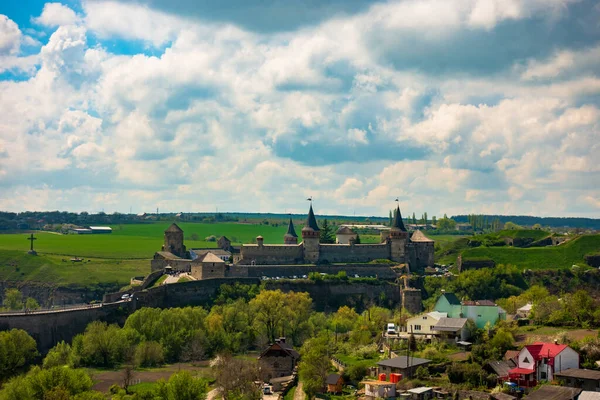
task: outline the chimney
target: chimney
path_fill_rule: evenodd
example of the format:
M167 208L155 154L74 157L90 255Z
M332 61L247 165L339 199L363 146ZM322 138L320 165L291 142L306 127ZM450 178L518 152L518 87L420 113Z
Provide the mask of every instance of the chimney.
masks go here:
M275 340L277 341L275 342L280 343L284 343L286 342L286 338L285 337L281 337Z
M257 236L256 239L258 246L263 246L263 244L264 240L262 236Z
M556 338L554 341L555 346L556 345L558 345L558 341Z

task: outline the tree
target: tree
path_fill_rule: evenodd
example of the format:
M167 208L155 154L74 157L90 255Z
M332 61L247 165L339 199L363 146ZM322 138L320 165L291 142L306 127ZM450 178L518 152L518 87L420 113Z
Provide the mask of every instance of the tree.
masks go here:
M333 230L329 224L327 219L323 219L320 229L320 242L326 244L331 244L335 243L335 236Z
M6 289L4 295L3 305L10 310L19 310L23 309L24 304L23 303L23 297L21 292L17 289L11 288L13 289Z
M134 358L136 366L145 367L155 367L161 365L164 361L164 352L161 344L157 342L153 341L146 341L141 343L136 346L135 351Z
M433 216L432 219L432 225L437 225L437 220L436 216Z
M413 211L412 218L412 223L415 224L417 223L417 221L415 213Z
M509 221L504 224L504 229L507 230L515 230L522 229L522 227L510 221Z
M0 331L0 381L17 373L22 369L26 367L34 360L37 355L37 345L34 339L23 330L17 329L13 329L9 331Z
M156 389L156 393L161 400L205 400L208 389L207 382L203 379L194 377L187 371L181 371L172 375L167 382L163 380L158 380L158 388Z
M444 217L438 220L437 223L437 227L439 230L443 230L447 231L451 230L455 230L456 226L456 222L452 219L449 219L444 213Z
M87 372L82 369L73 369L66 367L54 367L46 370L36 366L30 370L26 376L20 376L10 380L5 384L0 396L4 400L12 400L33 399L37 400L56 399L69 399L78 394L82 394L89 391L93 385L93 381Z
M72 366L72 351L71 347L67 342L61 341L51 349L46 356L43 361L43 368L46 369L55 367L68 365Z
M354 242L354 244L361 244L361 241L360 236L358 233Z
M286 314L284 309L285 305L285 294L280 290L271 291L269 290L262 292L249 302L256 315L255 320L263 330L270 342L274 342L283 319Z
M211 365L215 375L215 384L224 400L238 399L257 400L262 399L262 394L259 387L254 382L261 380L261 373L257 361L234 358L229 355L219 355Z
M119 329L118 325L108 325L104 322L94 321L87 326L84 334L77 335L73 341L73 348L76 356L80 357L81 361L83 365L95 366L112 367L122 362L126 353L131 344L127 337L127 329Z
M327 336L321 334L321 336L307 340L302 347L300 351L301 355L301 360L299 364L299 376L303 383L305 392L309 398L312 398L315 394L319 392L324 385L326 377L330 364L328 353L329 340Z
M25 308L28 310L36 310L40 308L40 307L39 303L33 298L29 297L26 299Z

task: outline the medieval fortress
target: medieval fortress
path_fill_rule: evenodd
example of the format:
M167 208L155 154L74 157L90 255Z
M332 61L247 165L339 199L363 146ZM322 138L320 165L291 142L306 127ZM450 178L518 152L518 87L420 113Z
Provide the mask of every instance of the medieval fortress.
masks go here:
M381 242L374 244L355 244L356 234L346 227L340 228L336 234L336 244L320 244L320 230L311 204L305 224L301 231L302 242L298 244L298 236L290 219L287 232L283 238L283 244L265 244L261 235L256 238L256 244L245 244L238 248L232 246L226 237L219 238L219 249L193 249L189 251L185 248L183 231L174 223L165 231L163 249L155 254L151 264L152 271L168 268L172 270L190 272L196 279L248 276L248 270L262 266L287 266L367 263L374 260L383 259L399 264L407 264L410 270L423 268L434 264L434 241L428 238L419 229L410 236L405 226L398 206L390 231L381 231ZM234 263L228 267L225 260L230 256Z

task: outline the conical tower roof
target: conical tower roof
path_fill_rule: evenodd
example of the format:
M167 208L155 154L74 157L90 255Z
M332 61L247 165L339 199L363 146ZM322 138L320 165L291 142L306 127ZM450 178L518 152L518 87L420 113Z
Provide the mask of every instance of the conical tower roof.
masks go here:
M309 210L308 216L304 226L302 230L309 230L318 231L320 230L316 221L316 219L313 210L312 205L311 203Z
M165 232L183 232L183 231L177 224L173 223Z
M287 233L283 236L287 236L296 238L298 237L295 231L292 219L290 217L289 221Z
M403 222L400 210L398 204L396 211L392 225L392 230L400 230L405 232L407 231L403 223Z

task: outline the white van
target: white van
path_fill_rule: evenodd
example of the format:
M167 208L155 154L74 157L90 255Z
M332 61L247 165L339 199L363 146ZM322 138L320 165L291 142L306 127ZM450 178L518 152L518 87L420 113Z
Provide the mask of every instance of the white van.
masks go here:
M397 331L396 332L396 327L394 323L389 323L388 322L386 331L388 335L396 335Z

